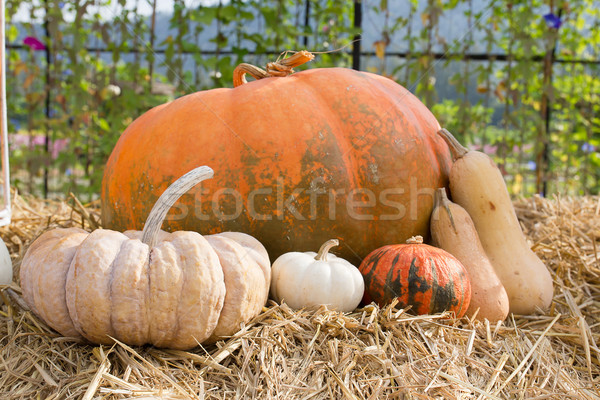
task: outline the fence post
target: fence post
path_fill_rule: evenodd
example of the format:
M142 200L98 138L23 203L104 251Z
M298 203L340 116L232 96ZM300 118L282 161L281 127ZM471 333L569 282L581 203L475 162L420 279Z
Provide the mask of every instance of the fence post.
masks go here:
M537 169L536 180L536 192L545 197L548 193L548 173L551 167L550 158L550 130L551 114L552 108L550 103L551 99L550 92L553 88L553 67L556 60L556 51L558 40L558 28L549 28L553 30L553 38L552 49L546 52L544 57L543 72L543 89L540 108L541 115L544 121L544 127L538 135L538 141L542 147L536 156ZM558 18L561 18L563 10L561 6L558 12Z
M354 36L353 40L352 63L352 68L356 70L360 70L361 48L361 33L359 33ZM360 29L362 28L362 0L354 0L354 27Z
M0 140L2 180L3 200L0 210L0 226L5 226L11 223L11 201L10 178L10 165L7 119L6 77L8 66L6 59L6 28L5 11L6 7L5 0L0 0Z
M44 152L45 158L43 172L43 192L44 198L48 198L49 186L48 188L49 172L49 166L50 162L49 158L50 152L50 133L49 120L51 116L51 71L50 73L51 65L51 42L49 24L49 9L50 5L48 0L44 0L44 7L45 14L44 23L45 45L46 71L45 77L46 93L45 104L45 115L46 119L45 126Z
M308 29L310 22L310 4L311 0L306 0L305 5L305 11L304 26L304 30L303 45L305 49L308 47Z
M151 24L150 29L149 47L150 45L149 54L148 60L149 64L148 66L149 70L149 75L148 94L152 95L153 87L153 78L155 59L154 60L155 55L154 51L156 35L156 12L157 0L153 0L151 6L152 4Z

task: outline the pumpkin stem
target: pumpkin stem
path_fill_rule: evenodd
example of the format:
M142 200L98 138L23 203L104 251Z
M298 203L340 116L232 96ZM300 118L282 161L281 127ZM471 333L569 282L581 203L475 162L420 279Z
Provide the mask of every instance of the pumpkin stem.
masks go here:
M447 144L454 160L458 159L464 156L464 155L470 151L462 145L449 131L443 128L437 132L444 140Z
M233 76L233 84L235 88L243 84L248 83L244 75L248 74L257 80L264 78L269 77L269 74L264 70L254 65L245 63L241 63L234 69Z
M180 197L202 181L213 177L214 172L209 166L202 166L194 169L184 175L171 184L162 194L155 203L146 220L142 234L142 242L151 247L155 246L160 229L169 210Z
M438 209L442 207L445 209L449 216L451 224L456 234L458 234L457 228L456 228L452 213L449 207L450 201L447 196L445 188L438 188L435 194L434 209Z
M284 77L294 73L293 68L303 64L314 59L314 55L306 50L301 50L303 51L296 52L290 57L268 63L266 67L266 71L256 66L245 63L240 64L234 69L233 76L233 83L234 87L237 87L247 83L245 76L247 73L257 80L268 77ZM288 55L285 51L283 54Z
M320 247L320 248L317 255L315 256L315 260L322 261L326 261L329 250L333 247L339 245L339 243L338 239L331 239L327 241Z
M408 244L423 244L423 237L419 235L409 238L406 242Z

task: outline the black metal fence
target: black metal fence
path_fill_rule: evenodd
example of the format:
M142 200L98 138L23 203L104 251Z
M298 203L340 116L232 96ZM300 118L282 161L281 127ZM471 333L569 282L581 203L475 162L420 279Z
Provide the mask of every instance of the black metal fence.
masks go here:
M82 11L80 2L58 2L47 0L29 6L45 15L42 25L31 23L13 24L20 31L10 44L9 87L12 91L11 114L21 118L21 130L31 134L44 133L43 147L36 152L31 144L15 158L17 166L29 172L19 183L34 193L39 182L43 196L74 189L97 193L103 163L120 133L134 116L151 106L191 90L229 85L227 79L236 63L250 58L260 62L280 53L280 49L327 48L333 52L320 56L317 66L339 65L368 70L391 77L415 92L432 110L444 125L454 130L465 143L482 148L489 144L514 194L563 192L571 194L597 192L600 180L600 123L599 78L599 23L591 1L574 2L569 9L498 2L411 2L405 11L384 1L333 2L316 0L292 1L223 1L212 7L186 8L183 1L174 1L171 16L156 14L156 0L152 2L154 13L148 18L139 15L123 1L109 19L85 9L98 2L89 1ZM445 14L467 27L449 44L442 18ZM39 37L45 48L37 53L22 42L24 35ZM69 140L65 153L55 159L51 156L55 142L62 139ZM107 98L107 86L116 85L123 94L117 98ZM172 86L172 95L155 91L159 82ZM589 10L590 18L581 29L578 18ZM69 11L76 12L71 22L65 16ZM22 8L28 3L16 1Z

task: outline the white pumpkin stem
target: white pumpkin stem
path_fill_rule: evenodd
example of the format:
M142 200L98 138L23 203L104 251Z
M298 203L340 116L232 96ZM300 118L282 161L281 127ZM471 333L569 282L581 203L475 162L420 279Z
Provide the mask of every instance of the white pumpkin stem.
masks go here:
M161 195L154 205L147 218L142 234L142 242L151 247L155 246L160 229L169 210L180 197L202 181L213 177L214 172L209 166L202 166L192 170L181 177L171 184Z
M438 133L444 140L447 144L454 160L458 159L464 156L464 155L470 151L460 143L449 131L443 128L438 131Z
M339 243L338 239L330 239L321 246L316 256L315 255L315 260L322 261L326 261L328 253L331 248L339 245Z

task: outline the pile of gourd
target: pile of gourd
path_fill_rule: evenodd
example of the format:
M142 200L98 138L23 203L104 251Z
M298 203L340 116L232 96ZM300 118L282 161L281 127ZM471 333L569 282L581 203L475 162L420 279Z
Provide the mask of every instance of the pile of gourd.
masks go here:
M133 345L151 344L160 347L187 349L232 335L261 312L269 296L294 308L322 305L345 312L372 301L382 305L393 300L419 314L453 311L455 315L496 321L505 319L509 311L523 315L548 308L553 296L552 279L544 264L530 250L517 219L500 171L486 154L464 149L408 91L390 80L376 75L341 68L315 69L290 75L293 67L312 59L311 53L301 52L268 66L266 71L243 63L235 72L235 89L215 89L186 96L148 111L131 125L118 142L105 169L102 198L105 227L89 233L77 228L48 230L30 245L21 265L21 284L26 302L39 317L64 336L84 338L95 343L110 343L115 339ZM415 205L409 193L397 192L396 202L381 194L384 206L413 207L411 217L402 221L381 219L374 222L346 215L301 219L295 209L271 218L255 218L240 212L236 219L202 218L193 213L166 219L168 212L177 203L180 210L203 204L200 191L183 196L203 180L202 187L234 188L249 201L258 185L296 187L318 173L326 184L340 184L350 191L364 186L386 193L387 188L412 188L416 178L422 186L436 188L435 202L424 200ZM362 262L358 268L347 260L352 254ZM314 248L323 243L318 253L293 251ZM328 252L338 244L342 258ZM258 80L247 84L243 75L251 74ZM432 238L433 247L423 243L423 236ZM454 203L447 199L447 185ZM174 233L160 230L163 225ZM269 255L276 259L271 267Z

